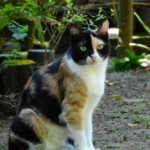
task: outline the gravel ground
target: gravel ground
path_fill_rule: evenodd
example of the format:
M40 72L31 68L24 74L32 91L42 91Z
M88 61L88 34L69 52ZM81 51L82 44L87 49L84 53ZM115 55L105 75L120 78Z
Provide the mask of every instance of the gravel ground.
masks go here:
M142 69L137 70L133 70L128 72L118 72L113 73L107 72L105 93L101 101L98 106L95 110L93 116L93 130L94 128L93 137L94 137L93 141L96 148L100 148L103 150L150 150L150 108L149 110L150 104L150 70ZM13 106L17 106L18 101L20 98L20 94L12 94L5 97L5 103L0 102L0 150L7 150L7 144L9 127L15 113L16 108ZM6 110L6 106L10 108ZM12 103L10 104L6 103Z

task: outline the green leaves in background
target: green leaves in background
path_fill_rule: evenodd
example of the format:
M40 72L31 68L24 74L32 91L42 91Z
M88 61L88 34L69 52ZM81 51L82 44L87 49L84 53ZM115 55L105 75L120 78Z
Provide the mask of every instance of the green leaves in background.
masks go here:
M19 58L27 58L28 53L26 52L19 52L15 49L13 49L11 53L0 54L0 57L4 57L8 59L9 60Z
M118 59L116 58L112 59L112 60L114 64L113 66L108 69L108 70L113 71L127 71L131 69L135 69L141 66L141 62L138 61L143 58L145 58L143 57L147 54L143 53L140 55L136 55L135 52L131 52L130 50L126 50L127 56L129 57L125 57L124 60Z
M41 22L39 18L37 16L34 21L35 25L37 29L37 35L40 42L43 43L44 41L44 35Z
M16 22L17 21L13 21L11 22L10 22L8 26L7 26L9 30L13 33L12 36L13 37L18 40L23 39L27 36L28 28L29 28L28 25L23 26Z

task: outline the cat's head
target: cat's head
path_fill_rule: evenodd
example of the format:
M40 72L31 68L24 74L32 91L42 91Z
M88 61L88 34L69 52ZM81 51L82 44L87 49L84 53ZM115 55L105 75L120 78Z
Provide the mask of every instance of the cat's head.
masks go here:
M74 61L75 62L80 65L95 65L99 64L107 58L110 52L110 45L108 37L108 32L109 24L108 20L107 20L103 22L103 24L96 30L91 30L81 31L77 26L73 25L70 26L71 45L70 49L69 51L71 56Z

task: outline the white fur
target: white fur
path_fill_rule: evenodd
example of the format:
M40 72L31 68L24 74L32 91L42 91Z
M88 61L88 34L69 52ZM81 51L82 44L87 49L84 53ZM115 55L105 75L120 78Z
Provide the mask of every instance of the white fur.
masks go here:
M52 149L58 149L58 150L62 148L66 143L66 141L65 141L67 138L69 134L69 129L68 131L67 127L63 127L56 125L50 124L52 125L46 125L45 123L48 133L48 134L44 142L46 146L46 148L51 150Z
M95 149L92 143L92 114L94 109L97 105L101 98L104 92L104 85L105 75L107 63L107 59L105 59L105 60L98 55L94 54L96 55L96 60L94 63L90 57L87 58L86 63L87 61L86 65L79 65L72 60L73 59L68 59L67 62L69 69L78 76L84 81L88 90L88 98L86 102L86 104L83 111L83 122L84 130L82 131L78 131L72 128L71 129L72 135L76 145L77 149L78 150L95 150ZM82 142L82 146L81 144Z

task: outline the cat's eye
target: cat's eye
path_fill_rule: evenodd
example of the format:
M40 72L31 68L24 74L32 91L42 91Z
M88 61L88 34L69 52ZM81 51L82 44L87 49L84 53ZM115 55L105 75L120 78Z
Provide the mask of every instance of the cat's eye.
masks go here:
M82 51L86 51L87 48L84 46L80 46L80 50Z
M97 49L100 50L105 46L101 44L102 45L98 45Z

